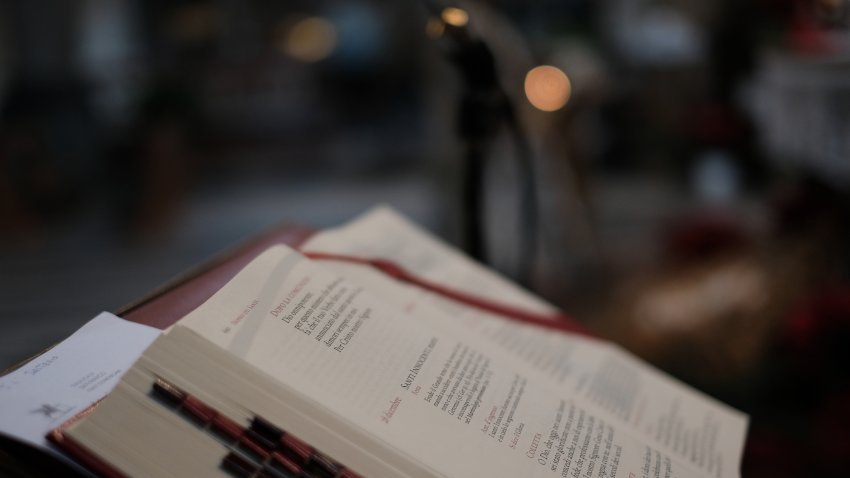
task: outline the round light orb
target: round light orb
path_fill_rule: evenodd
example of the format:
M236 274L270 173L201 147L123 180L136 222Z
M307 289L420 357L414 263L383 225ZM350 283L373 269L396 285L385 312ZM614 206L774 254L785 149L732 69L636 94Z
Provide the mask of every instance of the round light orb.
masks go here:
M328 20L318 17L310 17L299 21L290 28L282 46L284 51L295 59L306 62L316 62L328 58L335 48L337 41L337 34L334 25Z
M462 9L454 7L447 7L442 11L441 16L442 20L447 24L459 28L467 25L469 20L468 13Z
M550 112L559 110L566 105L571 95L571 84L569 79L563 71L553 66L547 65L542 65L534 68L527 73L524 85L525 93L528 100L534 107L542 111Z

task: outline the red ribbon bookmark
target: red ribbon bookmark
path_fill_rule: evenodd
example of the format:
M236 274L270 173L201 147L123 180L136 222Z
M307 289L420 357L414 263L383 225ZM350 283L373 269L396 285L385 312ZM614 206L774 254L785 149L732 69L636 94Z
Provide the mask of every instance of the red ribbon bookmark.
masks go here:
M491 313L522 322L559 331L591 337L596 337L584 325L565 314L559 312L548 314L537 313L447 287L414 275L395 263L383 259L369 258L309 251L300 251L305 256L314 260L322 260L337 261L370 266L400 281L411 284L457 302Z

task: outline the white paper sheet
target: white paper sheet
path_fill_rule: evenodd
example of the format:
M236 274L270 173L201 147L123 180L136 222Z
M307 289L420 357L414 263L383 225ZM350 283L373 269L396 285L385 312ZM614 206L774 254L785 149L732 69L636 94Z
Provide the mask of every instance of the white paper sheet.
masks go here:
M124 320L110 313L102 312L65 340L17 370L0 378L0 431L32 444L49 449L45 436L51 430L109 393L124 373L159 334L160 330Z

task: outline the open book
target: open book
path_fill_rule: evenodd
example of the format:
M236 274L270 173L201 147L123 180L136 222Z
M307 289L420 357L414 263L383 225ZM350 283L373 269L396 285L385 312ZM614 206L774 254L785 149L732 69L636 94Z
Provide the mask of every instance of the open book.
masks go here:
M108 475L145 476L296 476L296 472L319 476L386 476L737 477L748 417L672 379L606 341L522 323L397 280L373 268L343 260L313 261L283 245L266 250L209 300L157 339L105 400L90 412L54 433L53 438L94 469ZM389 260L432 282L479 297L544 315L556 312L554 308L456 252L388 209L380 208L344 227L317 234L300 248L307 255L371 257Z

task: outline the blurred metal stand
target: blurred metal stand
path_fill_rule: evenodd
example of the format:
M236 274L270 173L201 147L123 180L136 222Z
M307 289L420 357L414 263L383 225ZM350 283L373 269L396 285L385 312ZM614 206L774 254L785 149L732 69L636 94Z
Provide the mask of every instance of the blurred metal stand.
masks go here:
M461 8L439 4L435 1L427 1L426 5L431 16L432 35L441 41L450 60L460 74L463 89L458 110L458 133L465 146L462 187L462 217L466 250L476 260L487 263L485 187L486 177L486 162L493 141L502 126L507 126L513 137L518 164L520 199L519 209L521 230L518 237L519 257L517 280L525 286L530 285L537 244L537 211L531 153L528 139L520 124L512 105L499 82L494 54L484 40L470 32L468 13Z

